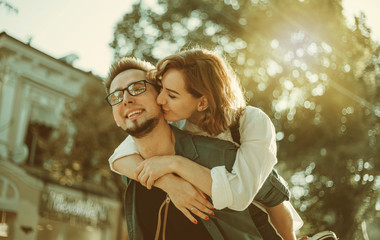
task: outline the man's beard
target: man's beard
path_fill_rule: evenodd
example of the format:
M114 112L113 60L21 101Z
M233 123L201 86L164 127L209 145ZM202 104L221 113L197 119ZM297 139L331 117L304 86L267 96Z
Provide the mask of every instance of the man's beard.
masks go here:
M141 138L144 137L150 133L157 125L159 121L159 118L155 117L146 121L141 124L138 124L136 120L132 123L134 123L134 126L129 128L127 127L125 131L130 135L133 137L137 138Z

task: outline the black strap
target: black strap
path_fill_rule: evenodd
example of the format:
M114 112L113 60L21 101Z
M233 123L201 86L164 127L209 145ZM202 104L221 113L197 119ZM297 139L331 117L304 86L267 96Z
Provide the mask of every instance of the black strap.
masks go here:
M239 144L239 145L241 144L240 139L240 134L239 129L240 125L239 122L240 118L239 118L230 126L230 130L233 141Z

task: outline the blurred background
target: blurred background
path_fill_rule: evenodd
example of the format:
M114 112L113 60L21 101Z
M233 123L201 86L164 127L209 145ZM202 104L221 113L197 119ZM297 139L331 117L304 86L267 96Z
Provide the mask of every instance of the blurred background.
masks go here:
M260 108L269 115L276 127L279 163L276 167L288 182L293 196L292 202L305 222L298 235L310 235L323 230L333 230L342 239L379 239L380 233L380 138L380 29L378 15L380 1L330 0L205 0L75 1L52 1L0 0L0 223L0 239L126 239L122 200L125 188L118 175L109 170L107 159L126 135L115 126L109 106L104 101L105 93L102 82L112 61L122 56L134 56L155 63L161 58L182 49L197 45L216 50L228 59L239 76L249 104Z

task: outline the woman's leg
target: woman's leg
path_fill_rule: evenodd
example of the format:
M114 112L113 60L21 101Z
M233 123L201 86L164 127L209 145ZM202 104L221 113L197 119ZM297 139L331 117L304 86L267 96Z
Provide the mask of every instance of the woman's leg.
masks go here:
M269 213L270 219L277 231L283 238L285 240L296 240L296 238L295 234L293 230L293 220L292 215L290 211L286 206L284 203L282 203L278 205L273 207L268 207L264 206L268 213Z
M252 219L257 228L261 235L264 240L282 240L282 237L279 236L277 232L269 221L269 217L268 214L252 203L249 207L249 211Z

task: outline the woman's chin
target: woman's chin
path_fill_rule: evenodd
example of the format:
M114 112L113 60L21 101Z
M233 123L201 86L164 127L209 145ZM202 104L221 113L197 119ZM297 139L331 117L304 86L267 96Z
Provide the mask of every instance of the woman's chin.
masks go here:
M179 118L171 116L167 114L164 114L164 119L169 122L174 122L178 121L183 120L183 118Z
M164 119L169 122L172 122L179 121L175 118L174 118L171 116L167 114L164 114Z

